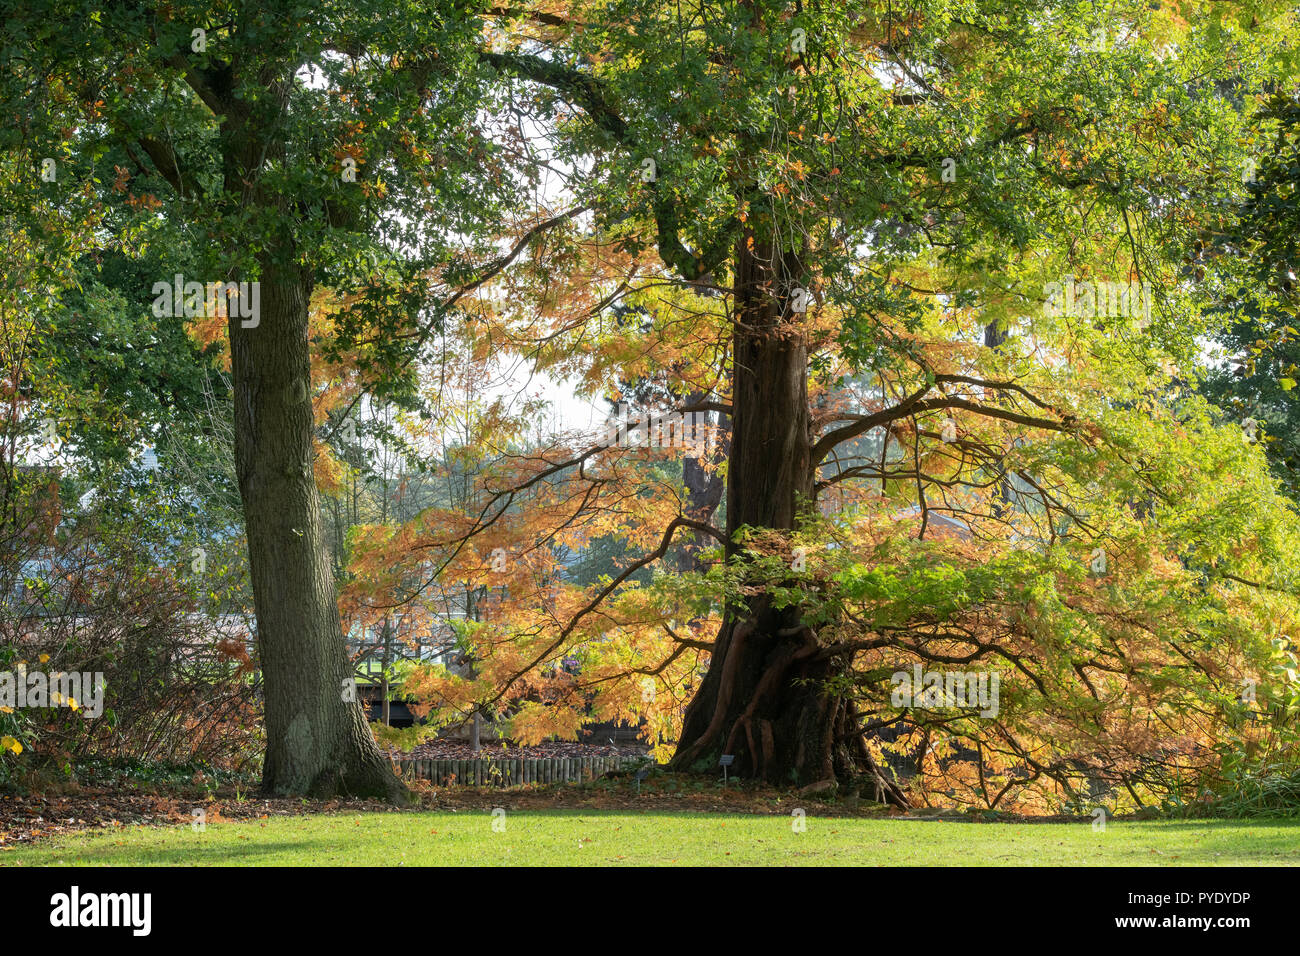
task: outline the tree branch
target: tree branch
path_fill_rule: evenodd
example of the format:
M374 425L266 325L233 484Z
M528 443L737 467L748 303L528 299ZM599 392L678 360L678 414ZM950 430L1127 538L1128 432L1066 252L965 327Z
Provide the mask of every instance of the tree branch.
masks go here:
M620 146L635 154L638 150L626 122L608 101L604 85L596 77L561 64L528 54L480 51L478 59L501 72L510 73L555 89L584 110L598 129L602 130ZM656 180L645 183L653 194L653 210L660 258L689 281L696 281L710 274L730 255L731 223L720 230L712 243L699 255L688 249L680 240L680 223L676 204Z

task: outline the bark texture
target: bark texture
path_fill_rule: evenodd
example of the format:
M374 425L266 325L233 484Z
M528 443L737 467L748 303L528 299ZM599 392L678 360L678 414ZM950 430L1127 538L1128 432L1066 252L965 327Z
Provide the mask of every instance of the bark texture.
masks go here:
M774 609L763 595L730 610L717 639L707 675L688 709L673 766L683 770L716 766L720 755L735 754L734 772L782 785L866 781L869 796L904 806L908 801L880 771L869 756L852 700L828 690L827 682L845 672L850 662L828 651L801 621L800 608ZM805 273L796 254L778 255L743 236L736 252L733 407L731 445L727 476L727 527L729 559L738 560L733 534L742 526L793 531L801 509L813 503L815 477L807 383L808 356L799 315L792 310L794 294Z
M257 640L264 681L267 746L263 785L268 794L321 796L344 795L374 797L403 802L407 792L373 738L355 694L346 693L346 682L351 676L324 539L321 512L314 478L308 328L309 277L296 268L266 262L260 281L260 315L256 328L246 328L237 316L229 322L235 402L236 467L244 511L257 624Z

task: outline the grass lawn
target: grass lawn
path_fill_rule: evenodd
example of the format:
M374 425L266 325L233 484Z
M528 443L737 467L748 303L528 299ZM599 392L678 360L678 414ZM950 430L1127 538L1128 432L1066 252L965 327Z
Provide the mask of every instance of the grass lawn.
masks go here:
M979 824L889 819L806 818L806 832L794 832L789 817L774 816L562 810L534 811L508 811L503 832L494 831L487 811L347 814L273 817L258 821L213 823L200 833L187 827L134 827L66 835L0 852L0 865L739 865L1158 865L1300 865L1300 821L1178 821L1110 822L1105 831L1094 831L1090 824Z

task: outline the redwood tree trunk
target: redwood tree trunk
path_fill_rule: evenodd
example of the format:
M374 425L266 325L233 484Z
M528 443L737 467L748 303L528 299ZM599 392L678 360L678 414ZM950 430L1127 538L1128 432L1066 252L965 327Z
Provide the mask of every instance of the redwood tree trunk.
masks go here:
M873 796L906 806L905 796L877 770L867 751L852 701L827 690L827 681L846 671L849 661L826 652L810 629L802 625L799 607L776 610L763 594L741 606L731 608L717 638L707 675L688 709L673 766L683 770L715 767L721 754L734 754L733 772L783 785L868 778ZM776 256L758 240L751 245L743 235L736 252L732 435L727 477L728 560L741 559L732 537L741 526L791 531L802 508L812 504L814 476L807 383L807 352L799 315L792 312L792 293L806 274L797 255Z
M326 555L318 493L314 482L308 328L309 277L297 268L265 263L260 280L260 321L255 328L243 328L238 316L229 320L235 407L236 465L245 518L261 668L264 678L267 747L262 785L267 793L321 796L340 794L405 800L406 791L372 737L355 694L345 693L346 681L352 676L340 623L330 565Z

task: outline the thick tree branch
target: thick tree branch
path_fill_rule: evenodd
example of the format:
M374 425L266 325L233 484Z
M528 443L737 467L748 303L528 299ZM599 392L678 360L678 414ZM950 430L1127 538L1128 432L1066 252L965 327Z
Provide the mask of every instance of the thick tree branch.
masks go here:
M510 73L554 89L584 110L598 129L602 130L620 146L635 155L638 149L626 122L608 100L604 85L596 77L565 65L527 54L480 51L479 59L501 72ZM653 195L652 204L660 258L688 281L697 281L711 274L731 253L732 223L725 224L707 248L698 256L682 243L677 205L657 179L645 183Z
M869 415L856 416L851 423L829 431L813 446L812 463L817 466L838 445L874 429L904 418L930 411L945 409L962 409L974 412L985 417L1007 421L1031 427L1057 431L1072 431L1077 423L1072 415L1062 415L1058 420L1020 413L1009 409L981 404L970 400L947 396L925 399L931 387L926 386L894 406ZM1046 409L1048 406L1034 399L1035 403Z

